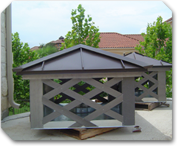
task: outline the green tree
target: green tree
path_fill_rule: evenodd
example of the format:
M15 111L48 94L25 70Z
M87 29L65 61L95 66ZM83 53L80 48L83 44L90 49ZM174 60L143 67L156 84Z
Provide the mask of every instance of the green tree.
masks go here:
M145 33L140 34L144 37L144 41L143 42L139 42L141 43L134 48L139 51L139 53L158 60L162 60L167 62L172 63L172 28L169 23L163 22L162 22L163 20L161 16L159 16L156 22L153 22L153 24L148 24L146 31L146 35ZM170 97L172 96L172 68L171 70L166 72L166 87L167 85L166 92L167 96Z
M38 53L39 58L42 58L43 57L51 54L59 51L53 44L49 43L49 44L44 45L40 48L39 49L34 51L37 55Z
M94 26L94 24L96 23L92 22L92 16L91 18L88 14L86 19L85 16L85 10L80 3L77 8L78 9L72 10L71 15L73 16L71 17L72 23L72 30L67 33L64 40L64 43L62 43L62 47L59 49L63 50L63 49L71 47L78 44L83 44L94 47L98 48L99 47L98 44L100 41L99 35L100 35L98 27Z
M20 42L19 34L17 32L13 34L12 35L12 43L13 61L13 68L14 68L32 61L38 59L38 57L36 53L31 51L27 43L23 44L24 43ZM29 99L29 80L22 80L22 76L18 75L15 74L17 73L13 73L14 83L14 98L16 102L21 104L21 108L22 107L24 106L24 102L19 101L19 99Z

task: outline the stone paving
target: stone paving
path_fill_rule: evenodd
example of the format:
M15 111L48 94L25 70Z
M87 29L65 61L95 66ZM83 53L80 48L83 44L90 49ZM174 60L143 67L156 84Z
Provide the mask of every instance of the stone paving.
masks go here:
M133 127L129 127L121 128L96 136L91 138L86 139L89 140L128 140L126 141L133 140L172 140L172 101L168 101L166 102L170 104L170 107L162 106L158 107L151 111L139 110L135 110L135 115L136 125L138 125L142 128L142 132L139 132L133 133ZM59 130L36 130L30 129L29 113L24 113L26 114L10 116L5 119L1 122L1 126L3 130L1 130L3 135L5 135L13 140L63 140L67 141L72 140L78 140L76 139L68 136L64 134Z

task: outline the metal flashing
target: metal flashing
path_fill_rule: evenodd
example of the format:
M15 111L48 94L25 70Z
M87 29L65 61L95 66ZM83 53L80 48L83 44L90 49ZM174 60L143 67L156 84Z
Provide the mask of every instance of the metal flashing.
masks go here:
M42 70L43 70L45 62L44 60L42 63L41 71Z
M80 50L81 62L82 70L84 70L84 64L83 57L82 48L80 48Z

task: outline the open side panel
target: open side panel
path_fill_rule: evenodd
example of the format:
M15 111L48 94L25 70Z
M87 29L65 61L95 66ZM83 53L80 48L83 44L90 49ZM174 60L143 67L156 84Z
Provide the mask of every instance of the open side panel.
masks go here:
M123 94L117 90L112 87L114 87L121 82L122 78L111 78L107 80L104 78L93 78L89 79L82 79L84 80L78 79L48 79L42 80L44 88L42 99L43 105L43 129L49 129L78 128L85 127L85 128L108 127L121 127L123 121L122 110Z
M166 100L166 83L165 71L149 71L151 72L146 72L142 73L142 76L138 78L135 78L135 101L138 102L165 102Z

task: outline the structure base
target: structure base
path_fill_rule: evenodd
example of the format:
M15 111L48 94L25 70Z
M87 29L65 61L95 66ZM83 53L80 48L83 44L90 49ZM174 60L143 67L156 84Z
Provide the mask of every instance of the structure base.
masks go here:
M84 140L88 138L94 137L94 136L102 134L116 129L118 128L97 128L87 129L83 128L85 129L68 129L60 130L61 132L68 136L75 138L79 140Z
M152 110L160 105L161 104L157 102L154 102L150 103L135 103L135 108L141 110L150 110L148 111Z

